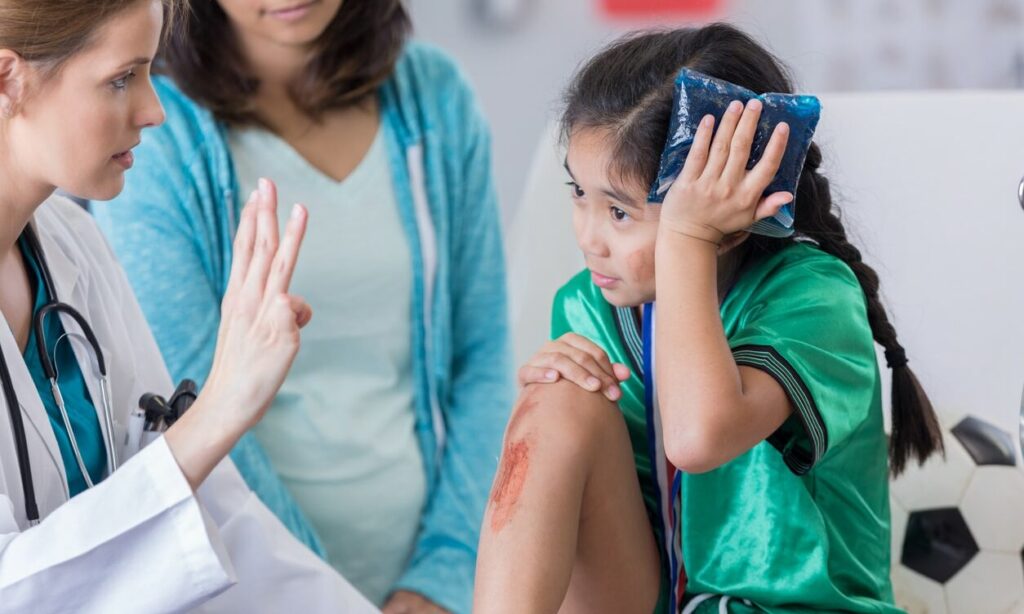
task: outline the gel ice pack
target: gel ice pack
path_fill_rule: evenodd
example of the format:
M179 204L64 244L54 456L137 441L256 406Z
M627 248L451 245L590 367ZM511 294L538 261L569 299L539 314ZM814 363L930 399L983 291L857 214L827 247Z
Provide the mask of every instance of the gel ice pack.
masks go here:
M759 95L745 88L684 68L677 77L673 113L657 177L647 198L651 202L661 203L682 168L693 141L698 124L705 115L712 114L716 119L716 129L731 101L738 100L745 102L757 96L762 102L763 108L753 143L748 168L752 168L760 159L774 127L783 121L789 124L791 130L783 160L777 173L765 194L781 191L796 193L796 188L821 110L820 102L815 96L771 93ZM774 237L786 237L793 234L795 198L774 216L757 222L750 228L751 232Z

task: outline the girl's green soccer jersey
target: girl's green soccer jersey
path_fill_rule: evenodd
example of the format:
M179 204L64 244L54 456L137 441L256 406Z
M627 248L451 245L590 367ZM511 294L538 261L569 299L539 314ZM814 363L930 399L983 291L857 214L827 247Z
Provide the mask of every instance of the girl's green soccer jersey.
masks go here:
M729 595L731 612L900 612L891 602L887 445L883 424L879 373L863 292L854 274L843 262L807 243L795 243L773 254L749 258L720 308L724 330L737 364L766 371L783 387L795 411L775 433L743 455L705 474L681 474L675 531L679 537L685 576L685 601L699 594ZM630 365L634 376L624 383L620 407L626 419L645 503L659 544L673 531L661 527L658 480L653 468L665 458L652 458L652 430L644 398L642 325L635 309L610 306L584 270L561 289L554 302L552 336L574 331L600 345L613 361ZM710 599L697 611L717 611L717 599Z

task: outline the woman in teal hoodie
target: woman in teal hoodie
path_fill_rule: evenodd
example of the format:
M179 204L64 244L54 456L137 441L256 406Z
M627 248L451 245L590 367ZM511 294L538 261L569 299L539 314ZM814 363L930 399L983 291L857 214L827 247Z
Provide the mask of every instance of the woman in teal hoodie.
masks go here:
M94 203L94 211L129 276L174 378L200 379L210 369L239 207L264 174L274 178L282 199L307 203L311 222L292 285L316 312L291 375L261 425L241 441L231 455L254 490L296 535L320 553L386 612L469 612L479 528L511 399L503 255L490 163L488 131L472 93L451 61L435 49L407 41L409 20L399 0L327 0L287 3L271 10L249 0L220 0L193 4L189 26L173 35L161 61L165 76L155 84L168 118L136 150L136 166L116 204Z

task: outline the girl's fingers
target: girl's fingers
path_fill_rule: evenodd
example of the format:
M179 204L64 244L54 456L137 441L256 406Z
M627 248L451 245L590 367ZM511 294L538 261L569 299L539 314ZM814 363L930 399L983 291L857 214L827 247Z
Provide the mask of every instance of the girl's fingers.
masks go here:
M722 175L723 180L737 185L743 178L747 171L747 165L749 161L754 140L763 106L762 102L756 98L748 101L742 114L730 144L728 159Z
M715 120L714 116L709 114L703 117L699 124L679 177L675 183L691 183L700 177L707 162L714 129Z
M520 386L524 386L535 383L554 383L560 379L560 375L557 370L552 369L545 367L541 367L530 365L525 365L518 370L518 382Z
M531 366L546 368L555 370L564 378L591 392L595 392L601 389L601 381L589 371L564 354L556 352L539 355L531 362Z
M614 373L616 377L619 381L624 381L628 380L631 376L631 372L629 368L625 365L621 363L615 363L613 366Z
M591 376L597 379L601 388L606 388L614 386L618 383L613 374L610 362L608 362L606 368L587 352L571 346L565 343L558 351L589 372Z
M582 364L578 356L571 356L566 353L566 348L558 351L543 353L535 357L527 366L554 370L558 372L561 378L571 381L587 391L594 392L602 391L608 399L615 401L622 395L616 382L606 375L602 375L595 368L596 363Z
M558 340L590 356L604 374L613 378L614 374L612 364L607 355L601 348L588 339L579 335L569 333Z
M792 193L788 192L775 192L761 199L755 211L754 222L776 215L783 206L792 201L794 197Z
M268 293L287 293L297 261L299 250L306 230L308 217L307 210L301 205L295 204L293 208L286 227L284 236L278 248L272 264L266 288Z
M734 100L729 105L721 121L711 144L709 157L701 176L710 180L717 181L720 177L728 159L731 143L744 106L740 101Z
M764 191L774 178L780 166L785 153L790 130L788 124L783 122L777 125L772 134L761 158L747 175L746 181L750 190L758 194Z
M278 223L276 217L276 190L272 182L262 177L259 181L259 202L256 214L256 235L252 258L243 287L246 294L256 300L262 299L265 295L268 273L273 259L277 251L278 241Z

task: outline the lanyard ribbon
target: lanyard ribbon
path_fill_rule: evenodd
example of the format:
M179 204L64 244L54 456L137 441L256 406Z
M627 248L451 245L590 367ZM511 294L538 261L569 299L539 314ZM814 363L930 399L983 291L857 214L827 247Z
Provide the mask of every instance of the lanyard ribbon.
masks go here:
M658 515L663 537L663 547L669 564L670 582L670 612L675 614L684 594L686 581L682 558L680 532L680 502L681 474L667 458L664 448L664 436L656 391L654 350L655 308L654 302L643 306L643 365L644 397L648 435L649 452L655 476L655 489L659 504Z

